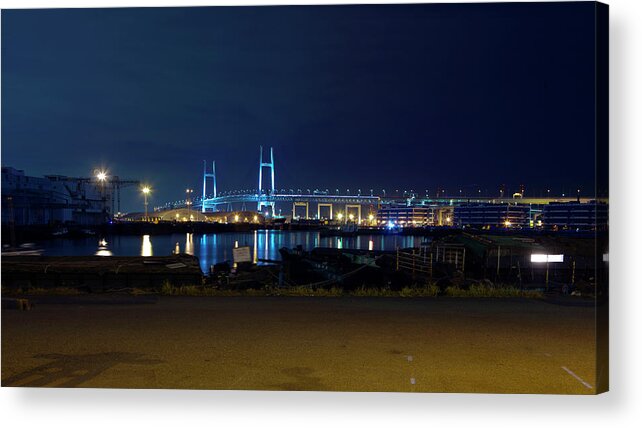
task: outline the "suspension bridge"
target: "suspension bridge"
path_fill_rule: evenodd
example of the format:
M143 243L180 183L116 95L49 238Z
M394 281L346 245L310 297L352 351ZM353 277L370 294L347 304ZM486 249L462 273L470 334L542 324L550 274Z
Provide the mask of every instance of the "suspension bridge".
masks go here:
M212 161L210 170L207 161L203 161L202 196L186 199L157 209L190 207L203 213L210 212L257 211L268 217L281 217L281 209L277 210L276 205L291 207L291 218L328 220L348 218L358 221L376 212L382 205L399 204L410 206L439 205L455 205L465 203L496 203L545 204L552 202L565 202L579 200L586 202L591 198L580 198L575 196L533 197L501 196L463 195L460 190L457 196L447 195L443 189L434 197L419 194L413 191L393 192L375 195L372 188L368 194L362 194L360 189L355 193L339 194L338 188L334 194L328 190L278 189L275 184L275 165L273 147L269 148L268 154L264 158L264 149L261 145L258 168L258 188L251 190L229 191L219 193L217 189L216 162Z

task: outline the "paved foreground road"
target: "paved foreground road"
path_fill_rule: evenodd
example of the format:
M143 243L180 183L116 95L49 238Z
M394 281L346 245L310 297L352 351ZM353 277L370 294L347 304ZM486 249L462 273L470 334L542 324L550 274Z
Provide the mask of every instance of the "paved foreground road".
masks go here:
M2 386L298 390L545 393L595 394L594 325L593 308L555 305L534 300L480 299L315 298L253 297L113 297L45 298L32 311L2 310Z

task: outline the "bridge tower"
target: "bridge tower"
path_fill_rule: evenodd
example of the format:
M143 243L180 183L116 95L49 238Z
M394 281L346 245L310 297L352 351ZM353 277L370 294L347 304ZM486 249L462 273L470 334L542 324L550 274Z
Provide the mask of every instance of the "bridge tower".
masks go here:
M213 197L216 198L217 196L217 188L215 170L215 161L212 161L212 172L210 173L207 172L207 163L204 159L203 180L203 198L201 203L202 209L201 207L202 212L206 212L206 202L205 204L206 199L207 191L206 193L207 187L207 178L211 178L213 182Z
M271 181L270 194L274 194L275 190L275 179L274 164L273 149L274 148L270 147L270 162L263 162L263 146L260 146L259 174L258 191L258 196L259 198L257 206L257 210L260 211L263 206L270 206L272 209L272 213L274 213L275 203L262 200L261 199L263 180L263 168L269 168L271 173Z

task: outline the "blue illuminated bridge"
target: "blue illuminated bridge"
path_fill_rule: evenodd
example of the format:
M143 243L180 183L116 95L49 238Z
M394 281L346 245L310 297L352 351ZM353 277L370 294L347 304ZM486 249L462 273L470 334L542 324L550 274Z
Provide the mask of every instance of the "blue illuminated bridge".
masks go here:
M371 189L365 196L360 190L355 194L339 194L338 190L334 193L328 191L292 189L275 189L274 150L270 148L268 161L263 160L263 150L261 146L258 179L258 188L253 190L233 191L218 193L216 185L215 162L211 164L211 173L204 162L202 195L171 203L156 208L157 211L188 207L203 212L226 212L255 210L267 215L279 216L282 211L275 208L277 204L288 207L284 214L289 214L291 209L292 218L339 219L350 216L359 221L366 216L375 213L382 205L397 204L412 206L439 205L453 205L474 202L540 204L546 204L553 201L561 202L578 200L577 196L573 197L542 197L538 198L488 197L477 195L473 197L461 195L454 197L445 195L440 197L431 198L410 192L375 195ZM269 169L269 186L264 186L263 175L264 169ZM581 198L582 203L590 198Z

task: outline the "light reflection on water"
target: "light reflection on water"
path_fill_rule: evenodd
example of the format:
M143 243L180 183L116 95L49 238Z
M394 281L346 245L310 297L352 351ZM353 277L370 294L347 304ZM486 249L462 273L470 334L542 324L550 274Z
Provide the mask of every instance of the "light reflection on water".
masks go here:
M150 239L150 235L143 235L142 240L141 253L140 255L145 257L152 256L153 256L153 249L152 244Z
M185 234L129 236L109 236L98 240L94 237L79 239L56 239L40 243L46 255L76 255L159 256L171 255L176 252L191 254L198 257L203 271L208 272L210 265L231 260L233 247L248 246L252 249L252 259L260 264L262 260L280 260L279 249L283 247L292 248L301 245L306 251L318 247L378 250L393 250L399 247L418 247L424 238L419 236L380 235L382 236L363 235L352 237L321 237L318 232L261 230L244 233L196 234L189 233Z

